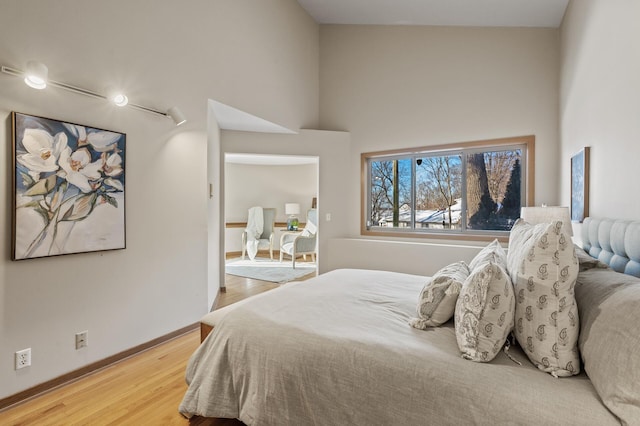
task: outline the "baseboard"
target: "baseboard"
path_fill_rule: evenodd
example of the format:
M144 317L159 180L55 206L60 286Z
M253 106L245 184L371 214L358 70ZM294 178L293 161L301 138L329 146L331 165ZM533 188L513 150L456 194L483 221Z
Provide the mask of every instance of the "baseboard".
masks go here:
M108 367L118 362L159 345L184 334L200 328L200 322L190 325L147 342L116 354L73 371L10 396L0 400L0 411L20 403L78 379L104 368Z
M242 253L241 251L232 251L230 252L226 252L224 257L228 260L229 259L237 258L241 257ZM265 258L269 259L269 255L268 250L262 250L258 252L257 257L261 258ZM274 248L273 253L274 259L278 259L279 257L279 250L275 249Z

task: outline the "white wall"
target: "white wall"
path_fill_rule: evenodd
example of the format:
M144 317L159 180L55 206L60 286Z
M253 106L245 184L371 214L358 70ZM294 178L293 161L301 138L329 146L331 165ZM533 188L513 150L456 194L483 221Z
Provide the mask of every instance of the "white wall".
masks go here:
M208 100L208 113L207 155L207 193L208 197L207 208L207 248L207 306L212 307L220 288L224 287L225 273L223 265L219 260L224 253L224 240L223 236L224 224L224 186L220 175L224 162L224 157L221 152L221 132L212 104L212 100Z
M352 135L348 177L341 189L344 193L344 208L347 212L347 231L350 238L369 239L360 235L360 153L365 152L532 134L536 135L536 204L555 204L559 201L558 120L559 66L559 31L553 29L379 26L323 25L320 30L320 116L322 129L348 130ZM379 267L380 247L372 238L371 244L359 243L357 251L351 251L352 241L345 239L343 249L337 241L331 246L341 253L358 255L358 264L373 268ZM415 269L415 260L400 249L384 251L387 262L409 271ZM439 245L428 248L433 255L425 258L439 259ZM410 246L424 240L411 239ZM345 261L340 259L334 266L342 266Z
M318 164L286 165L252 165L225 162L225 213L227 222L241 222L247 220L248 209L253 206L276 207L276 221L282 222L288 220L285 211L285 203L299 203L301 211L299 218L304 221L306 211L311 208L312 198L317 197L318 177Z
M220 199L208 200L207 181L218 176L220 168L208 172L207 163L215 165L218 155L208 153L207 142L215 143L218 136L214 117L208 116L208 99L212 98L290 128L313 126L318 122L318 82L319 28L294 0L193 0L185 3L166 0L109 1L87 0L25 0L3 1L0 10L0 64L22 69L31 58L48 64L50 78L101 92L108 83L124 88L132 102L164 110L176 104L190 120L178 129L167 119L127 108L118 109L98 100L55 89L36 91L25 86L20 79L0 73L0 131L5 149L0 150L0 162L6 171L0 191L3 244L0 248L0 399L196 322L207 311L219 282L220 265L208 265L207 258L219 259L223 245L215 228L208 234L207 222L219 218ZM126 207L127 250L10 262L10 127L6 119L13 110L127 133ZM31 346L33 366L14 372L13 352ZM89 330L89 347L75 351L74 332Z
M276 222L286 222L285 203L300 203L300 213L298 217L301 222L305 221L306 213L311 207L313 197L317 197L318 185L318 164L290 165L256 165L240 164L225 162L225 208L226 222L246 222L249 208L255 206L276 208ZM225 252L241 252L241 235L245 228L225 228ZM278 231L275 236L278 242L281 235ZM274 248L278 249L277 243Z
M637 220L640 216L640 200L637 196L637 185L640 180L638 161L640 157L640 144L638 140L640 133L640 53L638 41L640 37L640 26L637 21L640 16L640 2L624 0L581 0L571 1L563 22L561 34L562 54L560 113L562 165L561 182L561 201L567 206L570 202L570 157L584 147L590 145L590 215L596 217L608 217Z
M347 268L384 270L419 275L431 276L445 265L460 261L470 262L480 249L478 244L465 244L457 243L449 244L441 242L433 243L418 241L400 241L373 239L349 238L337 238L329 241L327 253L330 269Z

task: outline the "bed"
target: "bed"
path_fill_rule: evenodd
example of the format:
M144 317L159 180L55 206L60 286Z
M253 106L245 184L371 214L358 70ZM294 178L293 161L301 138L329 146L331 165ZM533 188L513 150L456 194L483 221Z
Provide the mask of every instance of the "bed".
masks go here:
M247 425L387 425L534 424L557 425L597 425L636 424L640 419L640 409L633 398L640 397L640 389L630 377L622 377L631 400L619 404L615 386L611 391L611 374L629 375L629 371L606 366L597 384L589 376L597 374L599 358L594 355L594 363L585 363L586 370L567 378L558 378L539 370L518 345L512 345L508 352L502 350L489 362L473 362L461 357L453 319L438 327L421 330L408 325L416 313L416 300L429 277L382 271L343 269L329 272L307 281L287 285L227 311L188 362L186 378L189 385L178 411L187 417L197 416L239 419ZM576 293L577 303L598 304L598 309L584 309L585 319L580 325L588 353L593 352L593 338L601 333L598 310L605 305L602 298L597 300L602 281L625 277L613 286L627 293L621 303L627 307L630 297L640 303L640 280L607 269L605 264L591 257L582 259ZM636 314L624 335L631 343L621 343L620 352L640 348L635 327L640 320L640 314ZM637 351L633 354L620 354L616 361L639 370ZM613 318L613 326L620 327L621 318ZM607 345L620 344L614 335ZM605 398L613 398L613 403L602 403ZM594 242L586 238L585 247ZM586 285L579 283L586 276Z

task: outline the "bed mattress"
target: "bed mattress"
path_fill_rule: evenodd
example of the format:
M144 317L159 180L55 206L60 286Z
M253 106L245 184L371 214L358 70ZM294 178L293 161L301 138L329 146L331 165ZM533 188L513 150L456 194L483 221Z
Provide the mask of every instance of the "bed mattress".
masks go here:
M535 368L517 346L509 352L522 366L501 353L490 363L476 363L461 358L452 322L426 331L409 327L408 322L415 314L417 299L427 277L393 272L343 269L330 272L242 305L225 316L190 359L185 376L189 386L179 409L184 416L237 418L249 425L386 425L539 424L552 425L619 424L615 417L603 406L586 374L558 379Z

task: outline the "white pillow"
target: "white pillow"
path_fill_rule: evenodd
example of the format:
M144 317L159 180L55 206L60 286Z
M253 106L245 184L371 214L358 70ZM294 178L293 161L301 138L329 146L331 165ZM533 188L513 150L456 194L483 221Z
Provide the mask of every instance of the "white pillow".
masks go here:
M457 342L463 358L478 362L487 362L492 360L500 351L513 327L515 302L511 280L502 266L492 261L488 261L475 268L464 283L455 308L455 327Z
M432 278L427 281L422 290L419 297L417 311L417 318L410 319L409 323L412 327L420 329L427 329L427 327L436 327L441 325L451 319L454 313L457 299L463 283L469 275L469 269L465 262L460 261L447 266L439 270Z
M532 225L519 218L511 230L508 254L508 270L512 279L516 296L516 304L514 333L520 345L531 361L540 369L557 377L574 375L580 373L580 366L577 343L579 332L579 324L578 311L574 295L574 289L578 272L578 262L573 244L569 236L564 233L561 221L544 224Z
M489 244L480 251L469 264L470 271L474 270L481 264L491 261L500 265L505 269L507 268L506 260L507 256L505 251L502 247L497 239L496 239Z
M313 223L309 221L307 221L307 222L304 229L301 234L303 236L312 236L316 234L317 230L317 226Z

